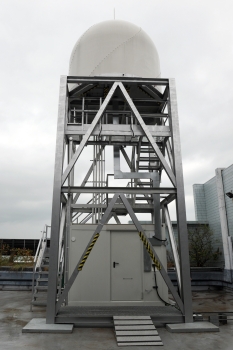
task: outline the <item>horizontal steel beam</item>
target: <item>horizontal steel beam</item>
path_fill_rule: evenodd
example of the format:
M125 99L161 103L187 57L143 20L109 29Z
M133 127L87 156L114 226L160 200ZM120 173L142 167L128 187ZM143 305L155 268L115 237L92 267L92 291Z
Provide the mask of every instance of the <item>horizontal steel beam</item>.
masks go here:
M176 189L175 188L167 187L160 187L156 188L154 187L148 188L132 187L134 188L120 187L84 187L76 186L72 187L64 186L60 189L62 193L110 193L114 194L114 193L135 194L172 194L176 193Z
M108 141L87 141L86 146L95 145L109 146L118 145L123 146L121 145L128 146L138 146L138 141L130 142L132 141L125 140L127 141L117 140L118 141L114 140L115 141L110 140ZM80 143L80 141L76 140L74 140L74 144L77 145L81 144Z
M76 209L80 209L81 212L81 209L101 208L106 209L107 207L107 205L105 204L74 204L70 206L72 207L70 208ZM140 209L150 208L148 209L153 209L153 204L149 204L151 205L144 203L146 204L138 204L132 205L132 208ZM122 203L116 203L114 206L115 209L120 209L125 208ZM147 200L142 197L141 199L143 200Z
M143 214L147 213L151 214L154 210L154 206L152 207L151 205L149 208L148 204L146 208L140 207L142 206L138 207L133 206L133 209L135 213L141 213L139 214L145 213ZM72 209L72 212L74 215L78 213L81 215L82 214L88 214L93 213L93 208L89 208L85 209ZM125 208L121 207L117 207L112 210L112 212L116 213L116 215L120 216L124 216L127 215L127 211ZM102 209L103 213L104 213L106 209ZM74 220L76 220L75 217ZM79 224L81 223L80 221Z
M136 84L141 83L145 84L164 85L168 85L169 81L168 79L154 78L144 78L122 77L116 76L118 77L103 77L97 76L99 77L94 77L86 76L88 77L82 76L68 76L67 78L67 82L72 84L75 83L99 83L97 82L108 83L119 82Z
M133 125L121 124L117 125L109 124L105 124L99 125L98 123L91 135L99 136L100 133L102 137L103 136L132 136L133 133L135 137L136 136L144 136L144 133L142 129L139 125ZM73 124L69 124L66 128L65 134L70 136L81 135L85 135L89 128L91 124L77 125ZM170 137L171 135L169 126L161 126L156 125L152 126L147 126L152 136L157 137Z
M70 107L74 109L70 111L72 111L76 113L79 113L80 115L76 115L76 118L80 116L82 114L80 113L88 113L89 115L94 114L94 115L97 113L99 109L86 109L78 108L79 104L78 103L76 104L72 104ZM109 109L109 111L108 108L105 110L105 114L112 115L117 115L122 114L126 117L130 117L132 113L130 110L119 109L117 110ZM168 118L169 116L168 114L164 113L145 113L145 112L141 114L142 117L149 118ZM137 103L138 102L149 102L152 100L140 99L132 98L132 101ZM81 101L82 97L79 98L75 97L77 98L72 97L74 98L69 98L69 101ZM117 99L116 97L115 101L120 100L118 101L122 101L122 99ZM100 98L96 99L99 104L99 99ZM90 100L92 101L95 99L93 98ZM155 102L160 102L160 100L159 100ZM88 98L85 99L88 100ZM71 125L73 124L72 122Z

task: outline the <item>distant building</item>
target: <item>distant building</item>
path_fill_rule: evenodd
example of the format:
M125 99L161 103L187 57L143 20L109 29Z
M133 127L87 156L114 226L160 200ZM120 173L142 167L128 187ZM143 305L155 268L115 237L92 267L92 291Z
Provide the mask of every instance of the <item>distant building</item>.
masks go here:
M219 241L215 243L215 247L218 248L222 251L222 255L218 261L217 265L225 267L225 270L232 270L232 251L233 229L233 164L227 168L219 168L215 170L215 176L203 184L194 184L193 186L195 210L196 220L199 221L207 222L214 235L214 239Z

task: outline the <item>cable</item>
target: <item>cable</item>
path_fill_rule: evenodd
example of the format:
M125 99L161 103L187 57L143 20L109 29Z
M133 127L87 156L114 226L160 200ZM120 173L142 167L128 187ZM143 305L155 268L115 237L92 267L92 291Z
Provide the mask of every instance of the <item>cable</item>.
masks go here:
M155 286L152 287L155 289L157 294L159 298L165 305L166 306L170 306L174 307L179 310L181 311L179 307L176 305L174 305L165 301L160 295L158 289L157 281L156 279L155 264L152 264L154 271L155 282Z
M151 237L157 240L162 242L166 242L167 241L167 237L165 240L157 238L155 235Z

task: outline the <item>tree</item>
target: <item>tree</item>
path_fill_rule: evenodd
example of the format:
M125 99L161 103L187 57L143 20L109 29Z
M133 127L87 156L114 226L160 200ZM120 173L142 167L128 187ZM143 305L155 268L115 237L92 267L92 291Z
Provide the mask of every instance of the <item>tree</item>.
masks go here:
M222 254L218 248L214 251L213 243L218 241L213 239L213 233L211 229L210 229L208 225L202 225L192 230L188 230L189 238L189 250L191 265L199 267L205 266L207 262L212 261L217 261L220 255Z

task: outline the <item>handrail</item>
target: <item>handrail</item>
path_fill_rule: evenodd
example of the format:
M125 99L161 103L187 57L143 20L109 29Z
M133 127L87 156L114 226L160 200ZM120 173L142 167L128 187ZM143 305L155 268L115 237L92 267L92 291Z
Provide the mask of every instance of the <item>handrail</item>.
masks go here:
M32 311L32 305L34 292L35 288L34 283L35 285L35 275L37 268L41 266L41 262L43 261L44 254L47 246L48 230L48 228L51 226L45 225L45 227L42 233L42 235L38 244L35 256L34 258L32 282L32 296L31 300L30 311ZM39 266L36 264L39 262L38 259L40 252L42 252ZM43 244L44 242L44 246ZM43 252L42 250L43 248Z
M58 272L59 280L59 284L58 289L59 287L58 293L59 297L61 293L62 283L62 278L64 266L64 245L62 245L62 246L59 262L59 268Z
M37 260L38 255L40 248L43 236L44 232L42 233L42 237L41 237L37 247L36 253L34 257L34 262L33 260L34 264Z

